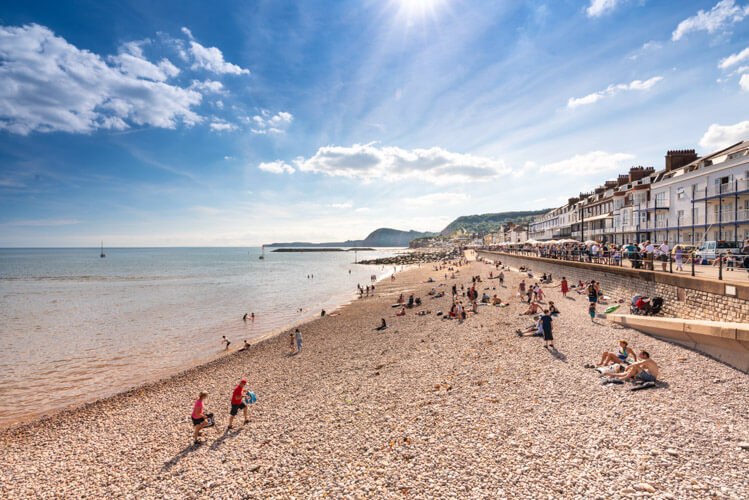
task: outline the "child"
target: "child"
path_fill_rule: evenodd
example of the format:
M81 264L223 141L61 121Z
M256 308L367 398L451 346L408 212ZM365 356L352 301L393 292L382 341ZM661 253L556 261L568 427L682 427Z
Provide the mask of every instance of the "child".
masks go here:
M555 350L554 343L553 345L552 326L553 320L550 314L548 309L545 309L540 319L541 324L543 329L544 348L550 348Z
M207 398L208 393L202 390L199 394L194 406L191 417L194 427L194 443L196 444L200 443L198 437L202 429L208 426L207 417L204 413L204 403Z
M589 314L591 318L591 320L593 323L596 315L596 302L590 302L589 305Z
M566 298L568 291L568 284L566 278L567 277L563 277L561 283L561 292L564 298L565 297Z
M225 344L225 350L228 350L231 342L225 337L227 336L222 336L222 343Z

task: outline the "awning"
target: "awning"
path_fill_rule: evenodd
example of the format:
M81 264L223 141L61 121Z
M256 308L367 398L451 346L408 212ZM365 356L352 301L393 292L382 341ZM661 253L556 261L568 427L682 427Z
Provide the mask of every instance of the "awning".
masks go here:
M589 222L606 219L607 218L611 218L613 217L612 213L606 213L608 214L597 215L599 216L587 217L585 218L580 220L580 222Z

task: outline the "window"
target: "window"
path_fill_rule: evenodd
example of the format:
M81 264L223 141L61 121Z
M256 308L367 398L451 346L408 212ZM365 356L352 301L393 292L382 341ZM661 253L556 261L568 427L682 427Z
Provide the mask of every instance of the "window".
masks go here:
M677 223L678 225L682 225L685 224L684 216L685 216L684 210L678 210L677 213Z
M684 199L686 195L685 194L684 188L678 188L677 191L677 199Z
M664 206L666 202L666 194L665 192L661 192L656 194L655 199L655 205L658 206Z

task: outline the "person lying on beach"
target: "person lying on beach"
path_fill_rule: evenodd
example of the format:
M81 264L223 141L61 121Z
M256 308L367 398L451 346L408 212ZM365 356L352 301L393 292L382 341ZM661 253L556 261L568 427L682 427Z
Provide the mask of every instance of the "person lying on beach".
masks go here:
M628 342L621 338L619 341L620 350L616 353L606 352L603 353L601 361L597 366L601 367L617 363L622 364L626 363L630 355L634 358L636 363L638 360L637 355L632 349L628 347Z
M222 336L222 343L225 344L225 350L228 350L231 342L225 337L227 336Z
M247 382L243 378L235 388L232 395L231 402L230 419L227 427L227 431L231 429L234 418L240 409L242 409L244 413L244 424L249 423L246 404L242 401L243 397L244 388Z
M194 406L191 417L194 428L194 443L200 443L198 438L203 428L207 427L208 424L207 419L207 415L204 414L205 409L204 405L208 395L206 391L201 391L199 394Z
M533 315L537 314L540 310L540 306L539 304L535 302L531 302L529 305L528 309L523 313L520 315Z
M381 324L380 326L375 328L375 330L381 331L387 328L387 324L385 318L381 318Z
M428 292L428 295L432 296L436 294L436 290L437 289L433 288Z
M518 337L530 337L534 336L543 337L543 325L539 318L536 325L531 326L526 329L522 331L518 329L516 333Z
M240 351L244 351L248 350L251 346L246 340L243 341L243 346L238 350Z
M604 376L624 380L631 380L639 382L656 382L659 371L657 364L651 359L649 353L643 349L639 355L640 361L634 363L627 367L625 371L621 373L604 373Z
M444 297L445 293L446 292L442 291L441 292L434 294L433 299L435 299L439 298Z
M405 316L406 314L406 312L405 307L403 307L400 312L396 313L395 316Z

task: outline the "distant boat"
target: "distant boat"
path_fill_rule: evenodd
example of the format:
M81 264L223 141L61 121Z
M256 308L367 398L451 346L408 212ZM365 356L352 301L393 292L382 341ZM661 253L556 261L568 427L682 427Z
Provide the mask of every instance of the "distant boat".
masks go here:
M100 258L105 258L106 256L106 255L103 250L103 240L101 243L101 247Z
M260 257L259 255L259 259L262 260L264 259L264 244L261 248L262 252Z

